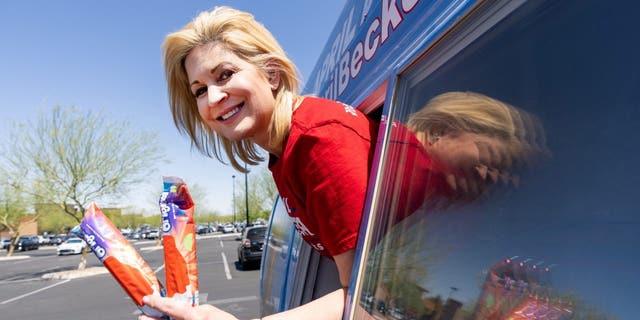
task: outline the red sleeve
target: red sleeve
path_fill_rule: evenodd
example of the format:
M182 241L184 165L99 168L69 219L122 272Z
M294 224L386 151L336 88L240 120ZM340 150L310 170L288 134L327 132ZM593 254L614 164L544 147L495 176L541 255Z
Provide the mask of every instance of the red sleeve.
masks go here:
M305 202L308 214L314 218L318 227L318 236L330 255L334 256L355 248L360 221L363 209L372 154L372 143L369 137L339 123L330 123L309 130L301 137L295 154L307 158L300 162L301 166L299 174L304 176L306 181L304 185Z

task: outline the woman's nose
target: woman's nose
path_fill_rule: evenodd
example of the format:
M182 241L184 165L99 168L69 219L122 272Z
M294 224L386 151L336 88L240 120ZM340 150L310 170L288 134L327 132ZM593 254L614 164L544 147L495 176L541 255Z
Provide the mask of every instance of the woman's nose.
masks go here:
M223 101L227 96L226 92L220 88L216 86L209 86L207 90L208 90L207 94L208 100L209 105L213 106Z

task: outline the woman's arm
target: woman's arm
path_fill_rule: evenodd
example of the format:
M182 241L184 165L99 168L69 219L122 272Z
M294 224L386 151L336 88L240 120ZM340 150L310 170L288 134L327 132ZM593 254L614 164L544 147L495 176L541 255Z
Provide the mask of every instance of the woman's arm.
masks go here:
M294 319L317 320L333 319L338 320L342 318L342 316L346 294L346 288L341 288L324 296L293 309L289 310L262 318L264 320L285 320Z
M343 311L350 277L351 271L353 265L355 250L350 250L346 252L333 257L337 267L342 288L296 308L287 311L272 315L262 318L265 320L276 320L299 319L312 320L316 319L321 320L330 319L334 319L338 320L342 318Z
M350 250L346 252L333 257L338 269L341 284L343 288L337 290L310 302L296 308L262 318L265 320L284 320L291 319L296 320L300 319L311 320L317 319L320 320L331 319L340 320L342 317L349 280L354 258L354 250ZM201 305L194 308L185 303L179 302L170 298L164 298L153 295L144 297L143 302L147 305L160 311L176 320L198 319L223 320L237 320L236 317L211 305ZM141 320L152 320L152 318L143 315L138 318Z

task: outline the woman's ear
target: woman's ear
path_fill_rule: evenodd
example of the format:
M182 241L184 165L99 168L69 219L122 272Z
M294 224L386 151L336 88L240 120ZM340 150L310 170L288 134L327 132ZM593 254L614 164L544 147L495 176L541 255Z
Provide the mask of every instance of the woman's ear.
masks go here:
M266 68L268 81L270 84L272 91L276 91L279 87L281 78L280 77L280 69L279 67L280 65L276 59L270 59L266 64Z
M274 90L274 91L278 89L280 85L280 73L278 70L274 69L272 69L272 70L268 72L268 80L271 86L272 90Z

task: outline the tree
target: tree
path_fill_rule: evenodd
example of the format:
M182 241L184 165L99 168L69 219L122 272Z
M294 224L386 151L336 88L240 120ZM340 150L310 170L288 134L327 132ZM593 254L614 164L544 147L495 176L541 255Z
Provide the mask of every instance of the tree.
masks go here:
M0 183L0 230L5 228L14 239L11 244L7 255L10 256L13 254L13 246L18 237L20 236L19 231L22 223L29 221L37 220L37 215L27 215L27 205L25 199L24 194L18 192L4 181ZM2 173L3 178L7 176Z
M78 224L77 220L68 214L57 205L50 203L36 203L34 206L35 212L39 215L38 224L38 228L40 232L47 231L45 232L58 234L66 232ZM73 206L69 209L73 211Z
M3 153L6 166L12 177L21 177L9 183L16 189L32 195L38 203L53 203L80 223L86 208L91 202L116 202L145 177L155 171L157 164L164 159L155 134L145 132L125 121L114 121L99 113L80 110L74 107L64 108L57 106L48 113L42 113L37 122L18 123L11 133L10 150ZM79 268L83 268L87 258L85 252Z
M247 199L245 195L248 188L249 219L253 222L257 219L268 219L272 209L277 193L277 189L270 172L264 167L258 171L248 174L248 187L245 187L244 179L240 179L236 184L236 197L234 202L236 209L237 220L242 220L246 213L246 205Z

